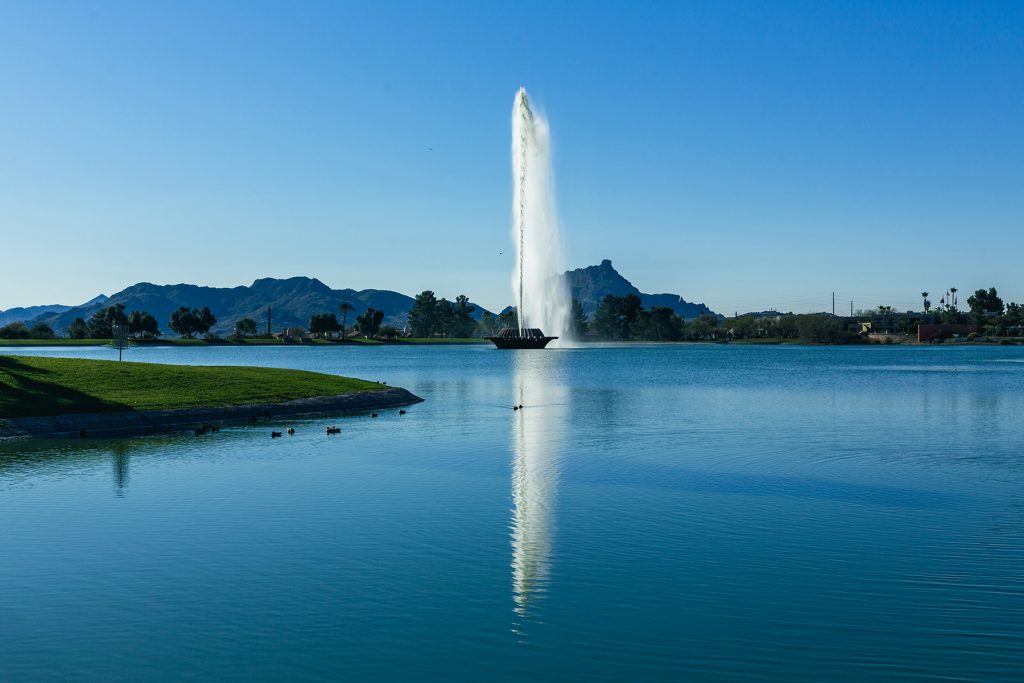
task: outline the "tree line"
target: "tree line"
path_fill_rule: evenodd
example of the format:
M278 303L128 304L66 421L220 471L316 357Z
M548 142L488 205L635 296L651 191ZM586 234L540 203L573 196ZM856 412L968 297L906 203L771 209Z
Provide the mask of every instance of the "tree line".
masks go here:
M408 317L408 328L412 336L425 338L436 336L451 338L464 338L486 335L494 325L481 324L471 316L476 310L465 295L458 295L453 303L444 298L438 299L433 291L427 290L416 296ZM340 323L336 314L329 312L318 313L311 316L308 325L309 333L315 337L324 337L332 335L347 335L349 330L346 324L348 313L355 307L346 302L338 306L342 319ZM356 333L367 338L381 337L386 339L400 337L404 332L391 325L382 325L384 313L381 309L368 308L356 318L354 328ZM491 313L485 312L484 319L497 320Z
M68 336L73 339L113 339L115 326L125 328L128 336L137 339L155 339L162 335L156 316L146 311L134 310L126 313L124 304L118 303L97 309L88 320L78 316L67 328ZM217 320L208 307L198 308L180 307L170 315L168 327L183 337L190 339L202 334L207 334Z
M20 339L52 339L56 337L55 333L51 326L45 323L38 323L30 327L24 322L20 321L16 321L0 327L0 339L7 339L11 340Z
M968 311L960 311L957 288L949 288L933 310L928 292L922 292L923 313L898 313L890 306L879 306L849 318L822 314L745 315L727 318L708 313L686 321L668 307L643 308L641 298L631 293L623 296L606 295L591 318L587 317L579 301L572 300L570 324L575 337L613 341L714 341L732 339L777 338L819 343L843 343L860 341L858 323L866 318L885 321L894 331L912 335L920 323L969 323L978 325L979 333L988 336L1023 336L1024 304L1005 303L995 288L979 289L967 298ZM518 323L514 308L496 316L486 310L478 321L472 316L476 309L463 294L453 300L438 299L433 291L427 289L415 297L409 316L409 332L415 337L469 338L490 336L503 327L515 327ZM79 316L67 327L68 336L75 339L112 339L115 325L125 326L130 338L153 339L162 336L157 319L147 311L125 311L125 304L114 304L96 310L88 320ZM182 307L171 313L167 327L188 340L208 333L218 320L209 308ZM309 334L320 337L347 333L349 314L355 307L346 301L338 306L338 313L316 313L309 318ZM384 311L370 307L355 318L355 332L366 337L395 338L404 333L393 326L383 325ZM57 336L49 324L16 322L0 327L0 339L49 339ZM236 337L256 337L258 324L250 318L242 318L235 323ZM301 336L306 330L291 328L292 336Z
M429 337L436 334L442 337L463 338L474 336L477 330L477 322L471 315L477 309L469 303L468 297L461 295L457 296L455 302L451 302L444 298L438 300L432 290L426 290L415 297L414 303L409 315L409 326L414 337Z
M979 289L967 299L969 310L967 314L971 322L979 326L979 331L983 334L993 336L1009 336L1014 334L1018 336L1022 333L1021 327L1024 322L1024 304L1010 302L1005 305L994 286L987 290ZM953 316L957 321L960 316L960 311L954 311Z
M324 337L334 334L340 334L347 331L345 324L348 311L353 310L351 304L342 304L339 308L343 314L342 322L338 321L336 314L332 313L320 313L312 315L309 321L309 333L315 337ZM382 326L384 314L382 310L371 307L355 318L357 333L367 338L372 338L377 336L394 337L398 335L398 330L391 326Z
M856 343L862 340L846 319L824 314L787 314L776 316L762 316L748 315L726 318L710 313L686 321L669 307L656 306L644 309L639 297L632 293L623 296L607 295L600 303L592 319L588 321L577 301L573 303L572 323L579 337L588 336L607 341L720 341L763 338L796 339L808 343Z
M881 305L874 309L858 311L858 317L865 317L890 319L896 331L912 335L918 324L975 324L980 335L992 337L1023 336L1024 332L1024 304L1004 302L994 286L988 289L978 289L967 298L968 311L960 310L958 288L950 288L942 295L938 307L933 308L927 291L921 292L923 313L910 312L900 313L890 306Z
M722 319L713 314L705 314L687 322L670 307L655 306L648 309L643 307L639 296L630 293L622 296L606 295L601 301L592 318L588 320L578 302L574 300L570 320L575 333L580 337L590 336L607 341L689 341L725 339L728 331L721 325Z

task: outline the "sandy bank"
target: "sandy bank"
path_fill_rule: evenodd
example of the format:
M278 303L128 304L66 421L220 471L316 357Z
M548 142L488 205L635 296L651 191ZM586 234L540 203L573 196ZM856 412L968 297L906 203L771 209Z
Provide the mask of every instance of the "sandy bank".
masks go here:
M409 405L424 400L401 388L391 388L381 391L360 392L330 396L299 399L278 403L164 410L73 414L37 417L7 418L0 420L0 440L39 437L122 436L192 429L204 423L218 423L244 421L251 419L292 417L374 410Z

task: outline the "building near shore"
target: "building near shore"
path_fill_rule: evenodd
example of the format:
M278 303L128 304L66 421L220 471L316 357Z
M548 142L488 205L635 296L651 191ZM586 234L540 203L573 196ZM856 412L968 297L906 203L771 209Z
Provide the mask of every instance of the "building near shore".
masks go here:
M929 343L933 341L940 341L951 338L965 337L973 333L977 333L977 325L969 324L922 324L918 326L918 343Z

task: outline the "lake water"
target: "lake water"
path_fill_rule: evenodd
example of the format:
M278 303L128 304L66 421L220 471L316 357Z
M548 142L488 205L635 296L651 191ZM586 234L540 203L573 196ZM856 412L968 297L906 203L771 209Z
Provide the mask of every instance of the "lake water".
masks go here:
M296 436L270 440L271 425L229 427L215 434L0 444L0 678L7 680L330 680L379 681L1022 680L1024 658L1024 348L853 347L833 348L687 345L502 352L487 347L141 348L127 352L133 361L290 367L350 375L406 387L427 401L399 412L295 422ZM111 349L18 350L19 353L111 358ZM336 437L323 434L328 422L343 427Z

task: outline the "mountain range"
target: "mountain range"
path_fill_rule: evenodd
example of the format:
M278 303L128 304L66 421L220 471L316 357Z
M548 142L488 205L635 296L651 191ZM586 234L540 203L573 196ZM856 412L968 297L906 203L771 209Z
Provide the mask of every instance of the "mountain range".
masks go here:
M58 332L66 329L76 317L87 318L103 306L125 304L125 311L144 310L154 315L165 333L171 313L182 306L193 308L209 307L218 321L210 331L222 335L232 334L236 320L247 318L257 321L258 329L266 329L269 308L271 327L276 332L286 328L307 326L310 316L316 313L331 312L338 314L340 321L339 305L346 302L353 305L346 322L350 325L369 307L384 311L383 324L405 327L414 298L393 291L368 289L359 291L351 289L334 290L315 278L293 277L285 279L265 278L254 281L252 285L229 288L206 287L189 284L162 285L138 283L112 295L102 304L72 308L38 317L30 322L45 322ZM478 307L475 317L482 315L483 309Z
M218 321L211 331L222 336L232 333L236 320L252 318L261 330L266 329L269 308L272 330L277 331L290 327L306 327L312 314L337 311L340 304L347 302L353 306L347 317L350 325L369 307L384 311L384 324L404 328L414 301L413 297L390 290L333 289L317 279L306 277L293 277L285 279L265 278L256 280L252 285L227 288L206 287L190 284L158 285L144 282L133 285L108 297L100 296L79 306L47 306L0 310L0 325L20 319L31 325L44 321L60 334L78 317L88 318L101 307L122 303L127 311L144 310L154 315L166 333L171 312L182 306L200 308L209 307ZM580 301L587 315L591 317L605 295L637 294L645 307L666 306L688 320L711 311L703 304L689 303L677 294L646 294L641 292L613 268L610 259L598 265L566 272L565 277L574 297ZM473 316L479 319L487 309L477 305Z
M59 304L24 307L16 307L5 310L0 310L0 326L19 321L29 321L38 317L61 313L74 308L90 307L96 304L101 304L107 300L106 296L102 294L78 306L63 305Z
M608 295L623 296L630 294L639 295L644 309L659 306L671 308L680 317L689 320L712 312L705 304L688 302L680 295L667 293L651 294L643 293L614 269L610 260L604 259L599 265L568 271L565 275L573 298L580 302L584 311L588 317L592 317L604 297Z

